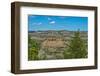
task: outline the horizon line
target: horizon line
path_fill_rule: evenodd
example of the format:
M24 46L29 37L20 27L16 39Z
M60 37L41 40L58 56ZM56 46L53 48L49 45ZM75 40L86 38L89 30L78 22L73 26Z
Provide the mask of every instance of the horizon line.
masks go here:
M29 32L36 31L79 31L77 30L28 30ZM87 30L78 30L81 31L89 31Z

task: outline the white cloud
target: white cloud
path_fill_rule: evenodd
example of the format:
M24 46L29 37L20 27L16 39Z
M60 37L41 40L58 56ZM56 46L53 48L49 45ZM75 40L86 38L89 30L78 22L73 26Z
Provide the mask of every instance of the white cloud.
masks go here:
M41 22L36 25L41 25L42 23Z
M38 23L34 23L31 25L41 25L43 23L40 22Z
M55 21L51 21L50 24L55 24Z

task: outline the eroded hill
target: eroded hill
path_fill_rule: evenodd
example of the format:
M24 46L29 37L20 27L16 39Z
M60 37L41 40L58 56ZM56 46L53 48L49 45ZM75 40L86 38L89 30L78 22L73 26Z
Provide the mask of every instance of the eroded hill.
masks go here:
M45 59L64 59L63 52L64 54L64 50L66 50L69 46L68 47L69 42L73 36L75 31L68 31L64 30L58 31L50 30L48 31L30 31L29 34L31 38L32 39L38 42L40 46L40 49L38 51L38 55L39 59L42 59L40 60ZM80 35L83 40L86 41L86 46L87 44L87 40L88 34L87 36L87 31L80 31Z

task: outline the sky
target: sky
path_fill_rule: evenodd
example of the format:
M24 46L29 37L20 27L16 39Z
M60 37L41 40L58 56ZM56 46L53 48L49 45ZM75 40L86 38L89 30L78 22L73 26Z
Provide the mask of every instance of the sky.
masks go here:
M47 15L49 16L45 15L28 15L28 31L39 31L54 30L61 30L76 31L78 30L83 31L88 31L88 17L84 17L72 16L57 16Z

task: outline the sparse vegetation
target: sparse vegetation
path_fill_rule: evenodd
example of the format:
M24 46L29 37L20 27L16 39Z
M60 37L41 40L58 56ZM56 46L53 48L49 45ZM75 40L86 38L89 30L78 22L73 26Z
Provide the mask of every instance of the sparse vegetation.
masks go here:
M74 31L67 31L63 30L65 31L45 31L33 32L29 33L28 42L28 60L42 60L57 59L67 59L82 58L87 58L87 45L88 47L87 42L87 32L76 31L72 32Z

